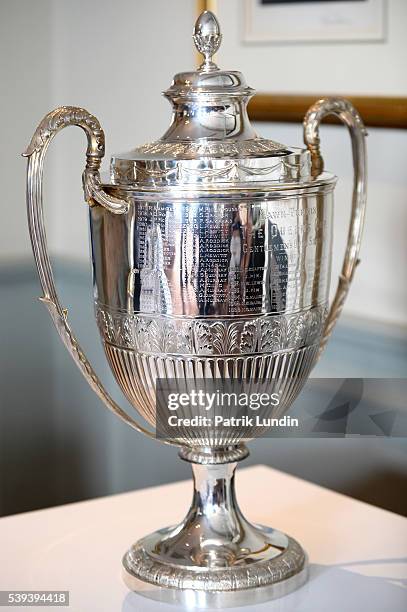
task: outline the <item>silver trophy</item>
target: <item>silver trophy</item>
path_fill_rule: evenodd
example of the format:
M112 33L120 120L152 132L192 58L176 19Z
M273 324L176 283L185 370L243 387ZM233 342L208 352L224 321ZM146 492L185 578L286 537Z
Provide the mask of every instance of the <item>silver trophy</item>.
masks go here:
M246 105L253 92L240 72L220 70L211 58L221 44L220 26L212 12L204 11L196 22L193 39L204 60L197 71L178 73L165 93L173 108L172 123L162 138L111 158L110 177L102 182L99 169L105 150L104 134L98 120L81 107L59 107L45 116L28 146L27 205L32 246L46 305L61 338L89 385L112 412L139 432L154 438L157 379L181 381L188 387L199 379L219 385L226 381L279 379L285 382L286 391L280 411L288 410L322 351L339 316L358 260L366 198L365 130L359 114L348 101L340 98L321 99L310 108L304 120L305 149L292 148L258 136L248 120ZM296 540L271 528L250 524L239 510L234 493L235 464L247 456L248 431L235 428L221 439L198 427L166 442L178 446L180 457L192 464L194 480L193 502L182 524L152 533L134 544L123 558L125 581L130 588L152 598L200 607L223 607L263 601L285 594L302 585L307 576L307 556ZM107 359L124 395L146 423L142 425L111 399L82 351L68 323L67 312L58 299L47 249L42 206L43 158L52 139L63 127L77 125L85 131L88 142L82 188L89 207L95 313ZM342 271L332 305L328 309L333 226L333 193L337 177L323 171L318 127L325 116L334 114L346 124L351 135L354 169L353 201L348 241Z

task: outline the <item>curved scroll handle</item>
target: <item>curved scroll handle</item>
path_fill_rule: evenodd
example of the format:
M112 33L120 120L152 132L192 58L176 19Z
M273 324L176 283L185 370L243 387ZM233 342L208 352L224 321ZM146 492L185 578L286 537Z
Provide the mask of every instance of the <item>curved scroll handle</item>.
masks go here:
M41 165L47 149L54 136L63 128L72 125L80 126L85 132L88 139L88 146L86 154L86 165L83 175L83 183L85 198L89 205L100 204L114 214L120 214L128 212L128 204L124 201L109 195L102 188L99 171L102 159L105 152L105 140L104 133L97 118L92 115L82 108L66 106L57 108L46 115L37 128L23 156L30 157L37 153L38 167Z
M61 338L71 356L90 386L104 403L108 409L133 428L149 437L153 437L152 433L140 425L118 406L106 391L80 347L67 322L67 310L62 307L57 294L48 252L43 214L42 185L44 158L49 144L58 131L67 126L76 125L82 128L86 133L88 142L86 167L83 176L85 197L92 206L96 202L107 208L111 213L118 214L126 212L128 204L106 194L101 187L99 169L104 153L104 134L97 119L82 108L72 107L60 107L46 115L38 127L24 156L28 157L27 176L27 209L30 234L33 252L44 296L40 299L46 306Z
M360 249L363 228L366 202L367 174L367 162L365 138L367 133L360 115L350 102L341 98L327 98L318 101L309 109L304 119L304 141L311 154L312 168L312 176L316 177L323 172L324 165L320 150L319 126L322 120L328 115L336 115L348 127L351 139L354 171L354 178L351 217L346 250L341 273L335 296L326 320L320 347L319 356L323 350L340 315L352 281L355 269L359 262L358 256Z

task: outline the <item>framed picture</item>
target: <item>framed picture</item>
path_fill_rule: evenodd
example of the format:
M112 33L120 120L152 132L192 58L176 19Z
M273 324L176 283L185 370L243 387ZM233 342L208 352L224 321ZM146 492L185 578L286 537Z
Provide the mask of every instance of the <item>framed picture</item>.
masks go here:
M242 0L245 12L244 21L244 42L283 43L310 42L382 41L386 38L386 10L387 0Z

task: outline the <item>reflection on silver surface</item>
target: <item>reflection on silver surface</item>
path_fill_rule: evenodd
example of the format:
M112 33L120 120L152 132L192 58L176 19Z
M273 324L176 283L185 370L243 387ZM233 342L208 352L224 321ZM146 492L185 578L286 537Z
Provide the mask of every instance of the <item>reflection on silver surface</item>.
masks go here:
M328 295L333 216L332 183L327 183L310 195L305 192L295 197L252 199L237 194L218 200L203 194L201 198L167 199L157 201L152 195L141 200L127 191L126 195L130 208L128 215L112 216L99 206L90 208L92 247L96 304L112 311L188 317L247 317L278 313L290 314L326 303Z

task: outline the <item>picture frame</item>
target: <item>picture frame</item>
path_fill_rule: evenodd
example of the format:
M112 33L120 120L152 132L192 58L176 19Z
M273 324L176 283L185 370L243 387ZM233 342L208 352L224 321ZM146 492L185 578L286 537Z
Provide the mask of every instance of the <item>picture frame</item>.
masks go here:
M386 36L387 14L387 0L326 0L322 1L298 0L243 0L244 22L243 39L244 43L261 43L274 44L359 42L372 41L380 42L385 40Z

